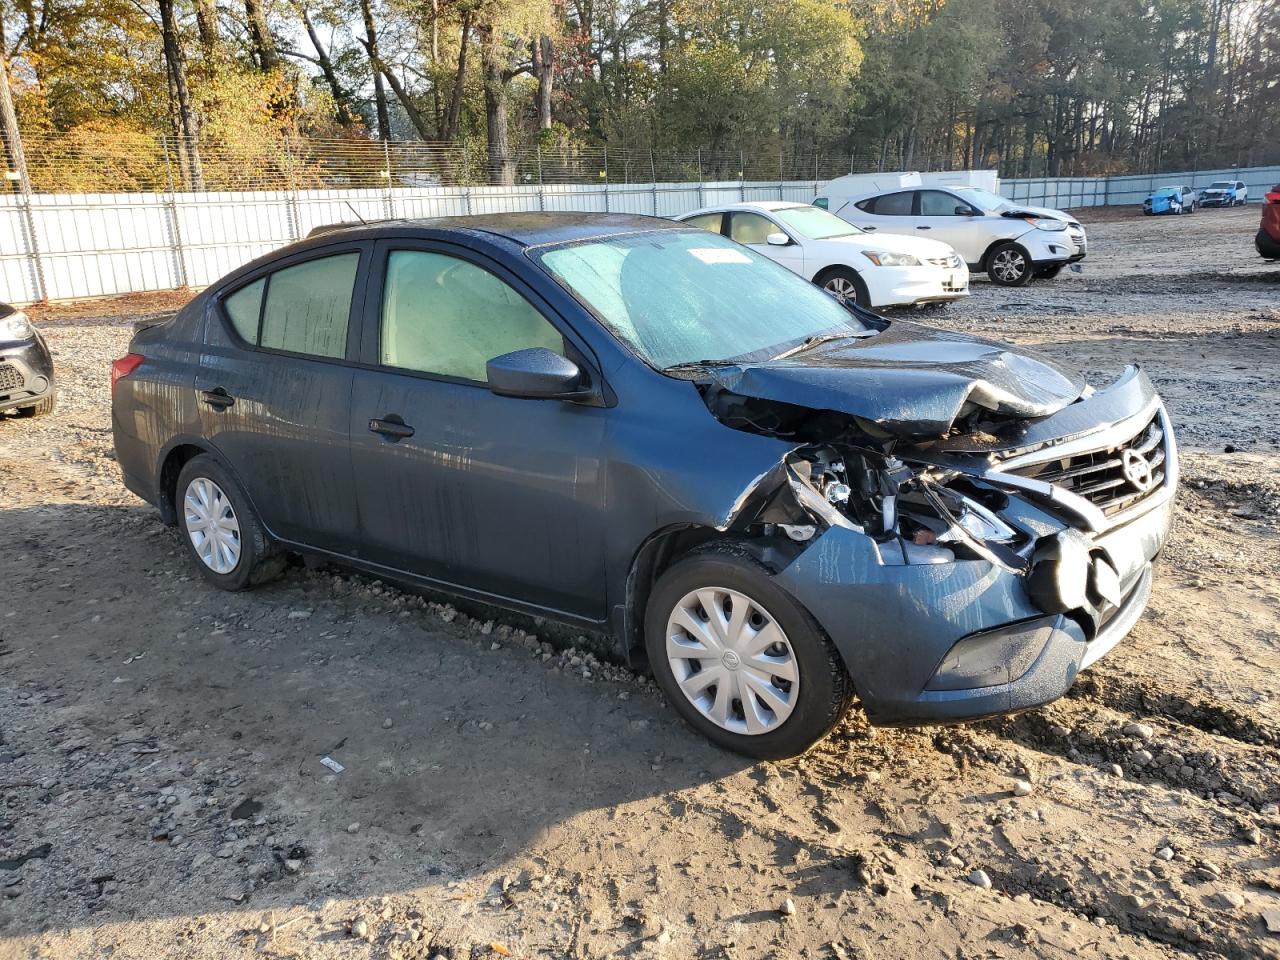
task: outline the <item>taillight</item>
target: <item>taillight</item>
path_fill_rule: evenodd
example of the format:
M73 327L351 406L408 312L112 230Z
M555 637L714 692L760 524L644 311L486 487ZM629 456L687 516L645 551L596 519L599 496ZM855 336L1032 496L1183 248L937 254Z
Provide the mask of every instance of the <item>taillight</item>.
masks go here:
M145 358L142 354L129 353L111 363L111 391L114 392L118 380L134 372Z

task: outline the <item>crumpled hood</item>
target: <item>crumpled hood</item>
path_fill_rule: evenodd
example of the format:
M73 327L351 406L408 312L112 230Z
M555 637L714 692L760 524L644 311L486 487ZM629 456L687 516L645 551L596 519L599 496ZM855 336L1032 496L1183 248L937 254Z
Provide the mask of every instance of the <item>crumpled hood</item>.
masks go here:
M1074 222L1074 218L1061 211L1056 209L1030 206L1019 204L1012 204L1011 211L1020 214L1030 214L1041 218L1061 220L1067 222Z
M975 406L999 415L1034 419L1051 414L1080 398L1084 384L1034 352L963 334L897 320L880 333L866 339L834 341L784 359L709 368L697 377L734 394L858 416L904 438L923 439L944 436L956 420Z

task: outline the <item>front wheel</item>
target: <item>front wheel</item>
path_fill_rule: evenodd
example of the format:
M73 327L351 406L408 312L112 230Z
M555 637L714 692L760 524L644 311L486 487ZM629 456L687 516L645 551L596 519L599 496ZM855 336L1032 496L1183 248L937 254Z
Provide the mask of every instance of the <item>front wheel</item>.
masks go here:
M189 554L206 580L223 590L236 591L263 582L280 571L280 563L262 526L242 489L230 472L210 455L197 455L185 464L177 480L175 492L179 527Z
M867 308L871 307L869 294L865 283L855 270L846 267L832 268L820 276L818 284L825 290L843 301L851 302L860 307Z
M1022 286L1028 283L1032 277L1032 263L1026 250L1016 243L1002 243L995 248L989 256L987 272L992 282L1004 286Z
M852 683L834 646L804 607L775 583L767 570L739 543L719 543L689 555L668 569L656 583L645 610L645 646L657 682L672 706L691 727L724 748L758 759L782 759L799 755L827 735L848 711L853 692Z

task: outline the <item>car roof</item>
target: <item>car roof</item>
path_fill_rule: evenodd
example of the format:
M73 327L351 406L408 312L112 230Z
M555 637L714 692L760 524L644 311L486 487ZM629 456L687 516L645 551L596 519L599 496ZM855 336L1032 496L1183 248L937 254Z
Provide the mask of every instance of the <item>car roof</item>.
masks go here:
M667 219L635 214L620 214L573 212L523 212L337 223L314 228L306 239L344 235L372 237L385 233L402 233L406 228L434 232L457 232L484 233L500 237L524 247L530 247L634 232L689 228Z
M772 211L783 209L811 207L813 205L801 202L791 201L741 201L731 203L708 206L680 215L681 219L699 215L737 210L750 211Z

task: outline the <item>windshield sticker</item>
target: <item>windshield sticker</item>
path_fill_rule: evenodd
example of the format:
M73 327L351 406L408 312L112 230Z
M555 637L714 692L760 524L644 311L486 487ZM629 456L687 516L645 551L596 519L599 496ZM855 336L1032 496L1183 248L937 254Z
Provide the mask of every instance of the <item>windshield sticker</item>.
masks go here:
M740 251L730 248L690 248L688 252L706 264L723 264L728 263L751 264L750 258Z

